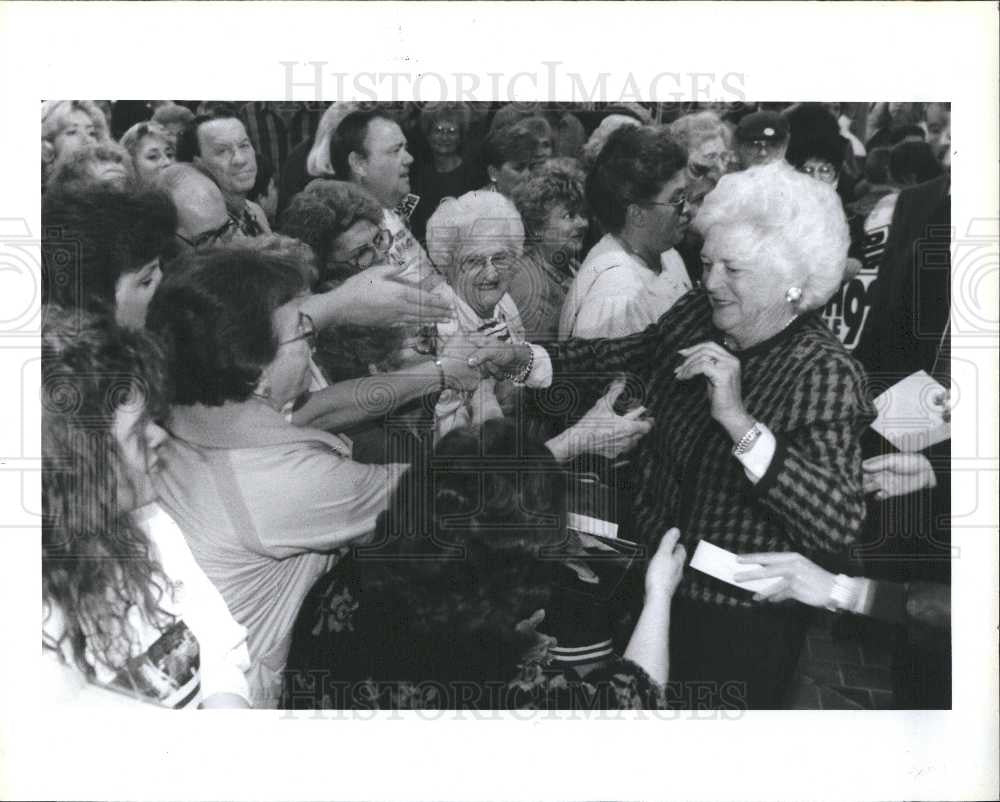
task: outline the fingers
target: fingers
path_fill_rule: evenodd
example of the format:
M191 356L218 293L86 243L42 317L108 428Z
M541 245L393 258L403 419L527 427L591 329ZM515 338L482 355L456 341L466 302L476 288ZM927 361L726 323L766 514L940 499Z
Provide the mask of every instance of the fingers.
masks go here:
M774 602L783 600L789 597L786 595L790 588L790 581L784 578L783 580L762 591L757 592L753 597L754 601L769 601Z
M895 455L880 455L864 460L862 463L863 470L867 472L873 472L885 470L890 464L890 458Z
M680 531L677 527L672 527L666 532L661 540L660 549L665 547L672 551L679 541Z
M602 399L611 407L626 388L626 380L624 376L619 376L612 381Z
M778 577L790 578L795 573L795 568L792 564L785 562L739 572L732 577L736 581L741 582Z
M620 417L627 420L637 420L643 418L647 413L646 407L642 406L629 410Z

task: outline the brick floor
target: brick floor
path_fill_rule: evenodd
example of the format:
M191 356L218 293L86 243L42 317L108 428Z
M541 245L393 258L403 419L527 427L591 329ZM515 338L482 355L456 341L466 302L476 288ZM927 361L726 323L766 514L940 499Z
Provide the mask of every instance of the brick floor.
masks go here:
M789 697L788 706L793 709L819 709L862 710L891 709L893 705L887 630L877 622L852 616L839 616L820 609L807 635L806 642Z

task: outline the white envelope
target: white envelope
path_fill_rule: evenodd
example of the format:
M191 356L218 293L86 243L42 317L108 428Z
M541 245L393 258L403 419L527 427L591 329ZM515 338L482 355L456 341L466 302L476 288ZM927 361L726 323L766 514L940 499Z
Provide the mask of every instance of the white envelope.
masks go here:
M698 545L690 562L691 567L716 578L733 585L755 593L766 590L782 580L778 577L738 582L733 579L735 574L761 567L758 563L737 563L737 555L703 540Z

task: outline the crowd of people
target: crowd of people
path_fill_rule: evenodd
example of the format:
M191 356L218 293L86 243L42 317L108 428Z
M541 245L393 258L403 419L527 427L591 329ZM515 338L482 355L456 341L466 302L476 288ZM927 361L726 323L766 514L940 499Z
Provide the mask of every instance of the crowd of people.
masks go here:
M948 257L950 118L948 103L797 103L652 105L404 104L57 100L42 103L43 337L43 655L53 697L69 702L277 708L782 708L816 607L880 620L892 641L896 706L950 708L949 440L901 449L875 431L874 396L920 370L948 388ZM729 582L687 564L701 543L727 550L746 567ZM948 397L931 400L947 420Z

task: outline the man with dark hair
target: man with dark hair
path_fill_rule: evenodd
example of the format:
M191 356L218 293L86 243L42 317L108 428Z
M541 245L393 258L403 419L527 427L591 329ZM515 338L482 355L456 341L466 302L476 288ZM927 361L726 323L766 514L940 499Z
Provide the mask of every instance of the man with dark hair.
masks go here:
M178 161L189 162L212 178L222 191L228 212L242 233L249 237L271 232L266 215L258 205L248 200L248 195L254 188L257 177L257 161L255 152L243 123L238 117L234 108L225 104L217 104L209 109L207 113L198 115L186 125L178 140L176 153Z
M741 118L736 130L737 152L743 168L770 163L784 158L788 143L789 129L786 119L778 111L758 111Z
M384 226L392 236L392 244L387 255L390 261L403 267L401 277L414 283L427 281L431 286L443 280L435 272L425 252L408 227L407 222L420 197L410 194L410 170L413 160L407 149L407 140L398 124L381 110L365 110L350 113L338 126L331 142L331 162L338 177L356 184L369 192L383 208Z

